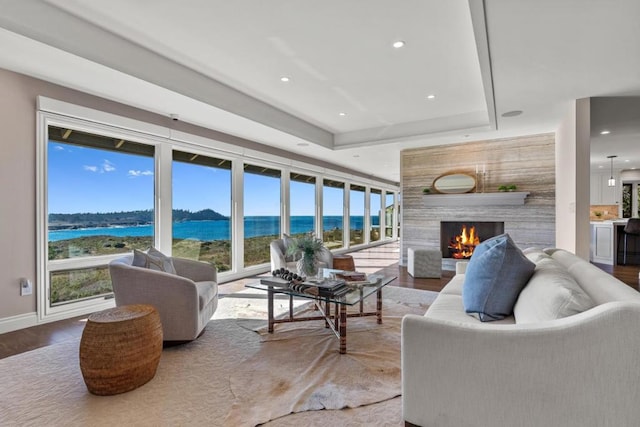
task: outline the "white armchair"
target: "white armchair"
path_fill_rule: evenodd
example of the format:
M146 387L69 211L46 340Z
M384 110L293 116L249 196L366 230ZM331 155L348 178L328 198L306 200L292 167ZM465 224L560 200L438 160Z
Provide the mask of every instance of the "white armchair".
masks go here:
M133 254L111 261L109 268L117 307L132 304L149 304L154 306L160 315L164 341L188 341L196 339L201 333L217 308L218 297L217 273L214 265L182 258L171 258L176 274L136 266L132 266Z

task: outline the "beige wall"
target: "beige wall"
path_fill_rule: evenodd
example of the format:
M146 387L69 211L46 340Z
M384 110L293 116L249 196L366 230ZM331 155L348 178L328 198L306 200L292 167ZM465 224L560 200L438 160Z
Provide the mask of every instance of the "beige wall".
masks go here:
M35 321L37 286L35 282L36 270L36 100L39 95L159 125L248 148L294 159L366 178L372 178L354 171L314 159L297 155L240 138L181 122L174 122L169 118L154 114L5 70L0 69L0 125L2 131L0 141L0 332L2 332L2 322L22 322L24 327ZM34 292L32 296L20 297L19 282L21 277L30 278L34 284Z
M538 246L543 247L555 246L555 142L553 133L523 137L474 142L406 150L401 153L402 234L401 263L405 261L408 247L439 248L440 232L440 221L505 221L505 229L520 247ZM486 192L496 192L500 184L516 184L518 191L531 192L523 206L469 206L441 207L425 206L424 199L431 196L422 194L422 188L431 186L435 178L447 172L457 171L475 174L475 164L485 165L487 173Z
M581 99L572 103L556 134L556 176L558 199L556 207L557 223L563 225L556 228L556 240L557 246L568 250L587 260L589 259L590 234L589 229L589 217L590 195L589 191L590 173L590 104L589 99Z
M576 136L575 132L576 124L576 115L575 102L572 103L561 123L556 134L556 171L557 193L556 216L558 222L564 226L556 228L556 243L558 247L574 252L576 247L575 233L576 215L576 194L575 190L576 186Z

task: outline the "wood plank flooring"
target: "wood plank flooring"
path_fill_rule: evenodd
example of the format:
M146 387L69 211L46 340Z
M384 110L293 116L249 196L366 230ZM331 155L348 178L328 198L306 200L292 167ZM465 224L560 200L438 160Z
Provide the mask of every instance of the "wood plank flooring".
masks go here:
M395 286L426 290L439 292L448 282L455 272L444 271L442 279L428 279L414 278L408 274L407 269L398 265L399 253L399 242L394 242L350 253L354 259L357 270L369 273L380 271L387 275L397 276L397 280L391 284ZM0 359L60 342L80 337L86 320L86 316L44 324L0 335ZM614 266L596 265L635 289L638 290L640 266ZM247 282L257 280L253 277L219 285L219 291L221 297L242 289Z

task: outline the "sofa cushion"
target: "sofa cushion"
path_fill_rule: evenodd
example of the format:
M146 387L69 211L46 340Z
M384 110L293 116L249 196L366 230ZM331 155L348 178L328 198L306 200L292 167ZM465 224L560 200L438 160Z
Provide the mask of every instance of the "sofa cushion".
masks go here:
M429 307L424 316L428 318L433 319L465 324L481 324L479 319L465 313L461 296L453 294L443 294L441 293ZM492 324L515 324L514 316L508 316L502 319L492 322Z
M442 289L439 294L441 295L446 294L456 295L461 296L462 294L462 290L464 282L465 274L456 274Z
M560 264L548 256L539 260L536 264L535 270L531 278L520 294L514 308L514 315L517 323L534 323L562 318L582 312L591 308L595 305L592 299L586 294L567 270Z
M134 255L132 265L136 266L169 273L176 274L176 271L170 258L163 254L152 246L146 253L138 250L134 248Z
M530 248L526 248L522 251L525 256L531 261L535 263L536 263L541 259L550 258L550 256L546 254L543 250L539 248L532 247Z
M489 321L501 319L512 314L514 306L520 292L524 287L535 269L535 264L529 260L515 244L507 233L484 241L476 247L467 267L462 293L465 312L469 314L477 314L481 321Z

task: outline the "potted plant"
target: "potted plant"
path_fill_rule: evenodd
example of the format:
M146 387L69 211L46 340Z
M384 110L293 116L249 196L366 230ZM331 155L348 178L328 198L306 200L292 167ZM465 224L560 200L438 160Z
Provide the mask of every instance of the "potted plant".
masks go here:
M287 248L287 255L301 256L297 264L298 274L304 276L311 277L316 275L318 271L319 254L323 251L326 250L321 239L317 238L314 233L307 233L300 237L292 238L293 242Z
M506 185L501 185L498 187L498 191L503 192L511 191L515 191L517 188L518 187L514 184L510 184Z

